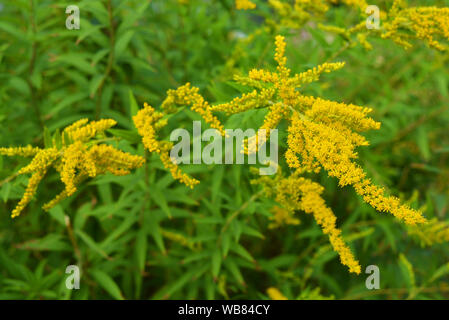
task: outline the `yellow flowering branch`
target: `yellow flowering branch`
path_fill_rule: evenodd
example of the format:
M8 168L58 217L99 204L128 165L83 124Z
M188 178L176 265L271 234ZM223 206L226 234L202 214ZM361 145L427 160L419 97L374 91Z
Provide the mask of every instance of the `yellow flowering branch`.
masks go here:
M77 185L86 179L110 172L115 175L122 175L129 174L131 169L137 168L143 165L145 159L121 151L111 146L98 142L94 143L97 136L103 135L106 130L114 126L116 122L110 119L105 119L88 123L88 119L81 119L63 130L62 134L56 133L52 141L52 145L42 149L30 146L11 148L0 148L0 155L13 156L32 157L31 163L19 170L16 175L31 174L24 195L12 213L13 218L19 216L32 199L36 192L39 184L51 167L59 173L61 182L65 185L64 190L52 200L43 206L43 210L49 210L61 201L75 193L77 189Z

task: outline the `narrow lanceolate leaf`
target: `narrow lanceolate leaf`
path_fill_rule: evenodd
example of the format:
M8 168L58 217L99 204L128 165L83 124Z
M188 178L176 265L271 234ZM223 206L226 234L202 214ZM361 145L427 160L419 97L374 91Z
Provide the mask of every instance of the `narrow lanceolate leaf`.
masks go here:
M113 279L107 274L101 270L95 269L94 270L90 270L89 273L92 277L98 284L101 287L107 292L114 298L118 300L124 300L124 297L120 289Z
M130 111L130 115L132 121L132 117L136 115L138 112L139 108L133 93L130 88L129 93L129 97Z
M147 235L145 229L141 228L138 232L136 240L136 252L138 267L140 272L144 271L146 258L147 244Z

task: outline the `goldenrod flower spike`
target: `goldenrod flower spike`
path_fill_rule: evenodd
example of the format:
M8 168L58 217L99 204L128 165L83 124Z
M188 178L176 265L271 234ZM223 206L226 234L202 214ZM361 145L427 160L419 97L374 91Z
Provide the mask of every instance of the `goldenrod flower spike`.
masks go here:
M84 118L77 121L64 129L63 132L64 132L68 134L77 129L83 126L88 123L88 119L86 118Z
M117 123L110 118L89 123L87 119L81 119L63 130L61 137L62 145L49 147L45 149L34 148L30 146L15 148L0 148L0 154L11 156L17 155L24 156L34 156L29 164L18 171L18 174L32 174L23 197L12 213L12 217L17 217L31 200L37 189L38 185L50 167L54 168L60 175L61 182L65 185L65 189L52 200L43 206L43 210L48 210L64 199L75 193L78 185L85 179L109 172L116 175L130 174L130 170L142 166L145 160L139 156L134 156L116 149L110 145L98 144L99 140L95 140L96 136L103 133Z
M22 198L16 207L12 212L12 213L11 217L14 218L20 215L20 214L26 206L32 199L37 189L40 182L44 176L47 170L42 170L34 173L29 180L27 187L24 194Z
M306 178L300 177L300 172L298 171L287 177L283 177L279 169L274 179L267 177L261 177L252 181L253 184L262 184L266 195L270 197L273 196L276 201L288 212L290 217L296 211L300 210L313 215L317 223L322 229L324 234L328 235L331 244L335 251L339 254L341 263L349 268L349 271L358 274L361 272L361 267L344 241L342 237L341 232L336 226L336 218L331 209L327 207L321 195L324 190L322 186Z
M55 148L50 148L46 149L40 150L32 160L30 164L25 167L21 168L18 173L19 175L44 170L52 164L55 159L59 156L58 150Z
M326 2L326 0L296 0L292 5L292 1L278 0L269 0L268 3L276 13L276 15L280 17L280 21L278 22L268 20L267 23L272 24L279 24L286 27L291 28L298 29L304 26L304 24L312 18L312 16L320 17L321 16L328 11L329 7Z
M268 226L269 229L272 229L280 227L284 225L299 225L301 221L297 218L293 217L294 212L278 206L274 206L271 210L274 216L270 217L271 222L272 221Z
M322 74L334 71L343 67L345 63L327 63L290 77L291 70L287 67L285 37L277 36L275 42L275 59L277 63L276 72L261 70L251 70L247 78L239 77L246 84L253 87L255 91L234 99L231 103L218 105L215 109L231 113L248 110L250 104L255 108L270 108L261 127L268 130L276 127L284 119L288 124L287 149L285 156L288 166L295 172L285 179L278 175L275 179L265 177L254 180L255 183L262 183L268 196L272 196L286 211L277 213L278 219L299 210L312 214L329 239L335 251L339 253L341 262L349 268L350 272L360 273L361 268L341 236L341 231L336 228L336 218L321 197L323 188L318 184L299 176L305 172L317 173L322 169L326 170L329 176L336 177L341 187L351 185L364 201L380 212L388 212L408 225L414 225L427 222L422 213L402 204L398 198L384 195L384 189L374 185L363 170L355 161L359 157L355 149L359 146L368 146L368 141L359 133L371 130L378 130L381 124L368 116L372 109L365 107L325 100L320 98L302 95L298 88L319 79ZM249 153L257 150L259 137L255 136L248 139L244 150ZM275 89L268 100L259 96L268 89ZM236 104L240 102L245 106L240 108Z
M191 188L200 182L199 181L190 177L181 171L177 165L172 160L169 154L173 144L170 142L157 140L157 131L167 123L162 118L165 113L158 112L152 107L145 103L143 108L133 118L134 123L139 133L142 137L142 141L146 149L150 152L156 152L159 156L161 161L165 168L169 170L173 178L177 180ZM185 96L191 97L190 93L185 91L190 86L186 85L180 90L171 90L167 93L169 98L166 99L164 108L168 109L172 108L167 103L184 103L190 99Z
M0 148L0 155L11 156L17 156L28 157L35 156L41 149L39 148L28 145L29 146L23 147L2 148Z
M302 193L301 207L304 212L313 214L316 221L322 228L324 233L328 235L332 246L339 255L342 264L347 266L349 268L349 272L360 274L361 270L361 267L359 263L354 257L348 246L345 243L341 236L341 230L336 228L336 218L331 209L326 206L324 201L321 196L321 193L325 190L322 186L309 180L304 179L299 187Z
M82 166L83 162L83 155L87 150L83 144L79 141L74 141L76 142L66 148L65 149L64 154L62 158L62 169L60 173L61 180L65 185L65 190L68 196L70 196L75 193L77 189L75 185L76 170Z
M217 129L224 137L224 128L218 119L212 113L212 108L209 104L199 93L199 88L193 87L188 82L182 86L175 90L170 90L167 92L167 96L166 100L162 103L162 108L166 113L170 113L174 112L173 104L182 105L187 105L191 106L191 110L199 114L211 127Z
M434 218L426 224L422 226L413 226L408 228L408 234L417 238L421 243L423 247L427 246L431 246L435 244L440 244L445 242L449 242L449 221L439 221L438 219Z
M110 119L101 119L103 120L96 121L83 125L77 126L68 130L67 132L70 138L74 141L78 141L85 142L99 134L116 125L117 121ZM81 124L86 120L81 120L80 123Z
M326 0L329 2L335 4L341 3L346 5L354 7L359 9L364 13L366 8L368 5L366 1L364 0Z
M237 0L235 1L236 9L239 10L245 10L252 9L256 8L256 4L249 0Z
M384 25L385 32L382 34L382 38L388 38L407 48L412 46L409 40L414 39L418 39L426 42L429 46L442 51L448 50L447 44L443 44L438 40L444 40L449 41L449 8L425 7L416 7L404 8L404 5L396 1L389 12L389 19Z
M325 63L297 75L289 81L288 85L290 86L299 87L304 84L307 84L313 82L318 81L321 74L325 73L329 73L340 69L344 67L345 63L343 62L339 62L335 63Z

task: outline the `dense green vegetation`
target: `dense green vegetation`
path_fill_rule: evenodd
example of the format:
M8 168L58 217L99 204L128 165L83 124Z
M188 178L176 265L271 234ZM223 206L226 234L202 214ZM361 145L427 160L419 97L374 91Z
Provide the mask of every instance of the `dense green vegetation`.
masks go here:
M449 212L449 51L439 51L418 40L407 50L390 40L377 37L370 39L372 50L318 27L319 23L347 28L359 22L360 12L346 5L331 5L329 11L295 28L284 25L267 1L255 1L257 9L237 11L232 0L151 0L94 1L0 0L0 147L35 145L43 148L48 136L82 118L113 118L118 125L107 134L117 138L110 144L124 151L145 157L148 163L126 176L101 175L80 185L76 194L46 212L40 208L64 188L56 171L49 171L41 183L34 199L19 217L11 219L10 214L24 193L29 176L13 174L29 163L29 159L0 156L0 299L267 299L267 288L274 287L289 299L331 298L342 299L443 299L449 298ZM345 68L321 76L321 80L301 88L303 94L374 108L371 117L382 124L381 129L363 133L371 145L358 149L359 163L373 181L415 209L421 209L427 219L441 221L446 241L424 243L436 233L424 228L420 236L389 214L377 212L362 200L351 187L338 187L338 180L323 172L309 176L326 188L322 197L338 218L337 224L362 268L361 275L349 273L312 216L301 212L294 214L302 223L269 228L275 201L264 196L260 185L249 183L255 177L248 165L181 165L182 170L201 181L193 190L175 181L156 155L144 150L134 127L132 116L147 102L158 110L168 91L189 82L212 104L227 102L248 89L231 81L234 74L244 75L253 68L275 70L274 39L277 34L285 35L287 43L286 54L292 73L299 73L325 62L345 61ZM230 116L217 115L226 128L259 128L267 111L258 109ZM191 131L193 121L201 117L185 107L170 119L160 139L168 140L173 129L185 128ZM81 267L80 290L67 290L65 269L69 264ZM67 5L79 5L81 20L80 30L68 30L65 25ZM367 290L365 267L376 264L380 270L380 290ZM280 124L280 149L286 150L286 125ZM374 1L383 11L388 11L392 1ZM449 7L447 1L431 1L434 6ZM426 6L429 1L409 1L409 5ZM283 171L289 171L284 161L279 161Z

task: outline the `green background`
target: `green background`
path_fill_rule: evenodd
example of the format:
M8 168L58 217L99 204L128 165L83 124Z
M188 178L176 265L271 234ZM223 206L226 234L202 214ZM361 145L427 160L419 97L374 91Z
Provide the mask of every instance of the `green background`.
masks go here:
M103 176L85 183L76 194L47 213L39 207L63 189L56 173L49 174L41 184L35 199L21 216L12 221L10 213L24 192L28 177L21 176L0 186L0 299L265 299L267 287L276 287L290 299L330 297L341 299L448 299L449 245L445 243L425 248L407 233L406 227L389 215L377 212L364 203L351 188L339 188L337 180L322 173L315 178L325 187L324 199L338 217L338 225L362 266L362 275L349 274L310 215L296 213L302 225L268 229L272 200L258 196L259 186L250 185L251 174L247 165L182 166L184 170L202 181L193 191L173 180L156 156L149 156L148 166L123 177ZM187 6L173 0L73 1L0 1L0 146L43 145L44 126L52 132L82 118L114 118L120 129L133 129L131 117L135 101L140 106L146 101L157 109L168 91L190 81L210 103L228 102L241 90L231 82L233 73L245 73L255 67L274 68L274 30L262 31L247 43L241 40L263 25L265 18L275 18L264 1L255 1L259 7L253 11L236 11L231 0L214 1L190 0ZM357 46L344 52L335 60L347 62L345 68L322 77L321 81L307 86L304 93L338 101L373 107L373 119L383 122L380 130L365 134L372 145L359 149L360 163L374 181L415 208L425 207L425 217L448 220L449 142L449 54L435 51L418 42L408 51L388 40L374 39L371 52ZM344 45L344 40L324 32L311 23L300 30L278 30L287 36L288 66L295 72L302 72L327 60ZM258 128L266 112L259 110L221 119L227 128ZM337 5L327 13L324 22L346 27L358 19L357 11ZM183 127L189 129L198 116L186 110L176 115L164 131L167 139L172 129ZM0 161L0 181L6 179L29 160L3 157ZM81 289L67 290L65 268L72 264L81 265ZM371 264L380 266L380 290L366 290L364 269ZM71 4L79 5L81 15L81 30L67 30L65 8ZM124 140L117 144L123 150L144 156L143 145ZM391 1L372 1L385 11ZM437 6L449 6L449 1L430 1ZM416 5L429 5L429 1L409 1ZM285 148L285 130L279 135ZM412 265L411 272L401 255Z

